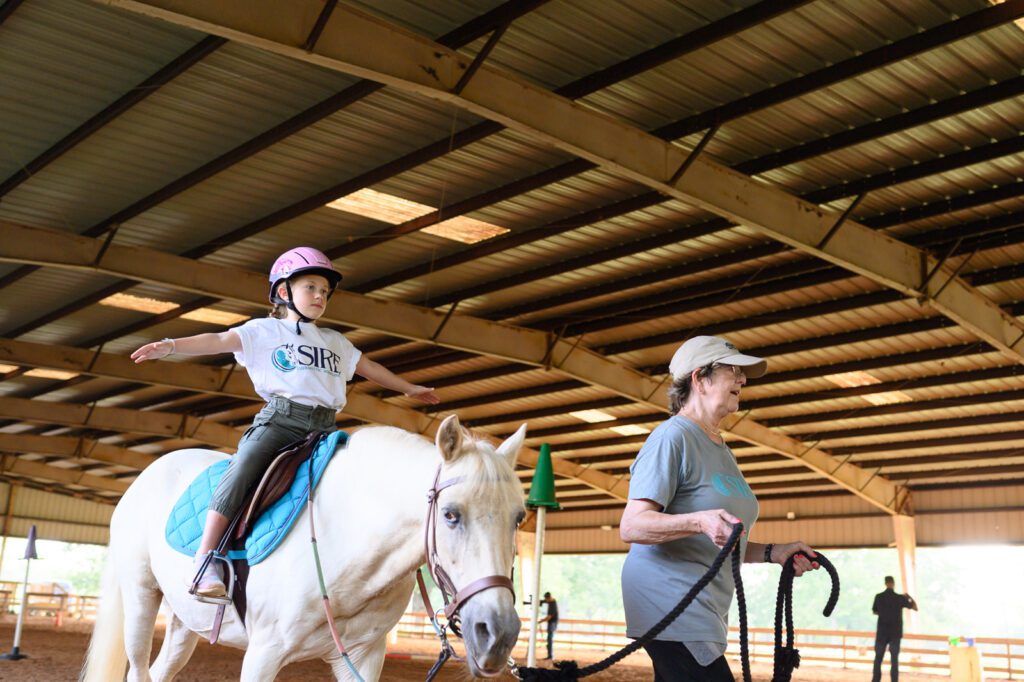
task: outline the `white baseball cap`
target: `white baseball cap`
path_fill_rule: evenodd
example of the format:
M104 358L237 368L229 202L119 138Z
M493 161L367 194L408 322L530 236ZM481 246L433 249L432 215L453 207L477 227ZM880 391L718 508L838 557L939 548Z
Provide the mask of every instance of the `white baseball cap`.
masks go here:
M767 372L767 363L765 359L743 354L730 342L723 338L712 336L695 336L683 343L674 354L669 365L669 371L674 380L678 380L690 375L694 370L712 363L719 363L742 367L746 376L750 378L758 378Z

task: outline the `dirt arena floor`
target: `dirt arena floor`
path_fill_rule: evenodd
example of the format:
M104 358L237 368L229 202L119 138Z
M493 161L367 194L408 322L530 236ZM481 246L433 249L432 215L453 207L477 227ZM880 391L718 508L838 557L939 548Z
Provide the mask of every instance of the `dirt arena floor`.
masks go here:
M0 660L0 680L13 682L68 681L77 680L88 641L88 627L79 623L68 623L56 630L50 622L29 623L22 634L20 651L30 657L19 661ZM201 642L193 658L178 679L184 682L225 682L238 679L243 652L225 647L214 647ZM423 680L437 652L435 643L416 640L403 640L394 647L395 653L415 655L413 660L390 659L386 661L381 679L390 682L419 682ZM641 652L607 671L585 678L597 682L648 682L653 679L649 661ZM804 668L796 670L793 680L811 682L860 682L871 677L867 671ZM333 679L326 665L318 660L287 666L276 679L296 682ZM466 682L471 679L461 664L450 662L435 679L439 682ZM0 652L8 653L13 645L14 625L6 618L0 624ZM591 652L565 652L565 658L577 660L584 666L603 657ZM758 682L768 682L771 678L771 666L764 664L754 664L753 677ZM950 678L902 673L900 678L905 682L933 682ZM498 680L514 680L510 674ZM159 647L158 641L154 647L154 657Z

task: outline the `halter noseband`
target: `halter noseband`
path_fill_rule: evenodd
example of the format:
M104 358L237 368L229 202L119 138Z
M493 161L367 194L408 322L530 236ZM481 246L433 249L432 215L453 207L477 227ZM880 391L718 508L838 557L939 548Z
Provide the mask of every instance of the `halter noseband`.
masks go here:
M498 575L487 576L473 581L460 590L455 587L454 583L441 565L437 552L437 544L436 537L439 493L444 490L462 481L463 476L440 481L441 465L439 465L431 489L427 492L428 505L425 528L425 545L427 566L433 580L440 590L445 603L444 613L454 632L459 633L456 622L460 609L471 597L484 590L494 587L506 588L512 593L514 602L515 594L513 582L508 576ZM433 613L424 591L423 596L426 607Z

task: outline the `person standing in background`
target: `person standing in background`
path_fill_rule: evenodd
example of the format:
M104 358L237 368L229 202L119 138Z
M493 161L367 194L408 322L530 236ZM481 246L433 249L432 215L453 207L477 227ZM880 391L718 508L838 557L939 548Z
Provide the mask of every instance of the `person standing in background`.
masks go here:
M538 621L547 623L547 655L545 660L553 659L553 640L559 621L559 615L557 602L552 596L550 592L544 592L542 603L546 604L547 608L546 615Z
M889 648L891 661L890 676L892 682L898 682L898 660L903 627L902 612L904 608L919 610L915 600L907 594L897 594L894 590L895 582L893 576L886 576L884 580L886 589L875 596L872 608L873 613L878 616L872 682L881 682L881 666L887 646Z

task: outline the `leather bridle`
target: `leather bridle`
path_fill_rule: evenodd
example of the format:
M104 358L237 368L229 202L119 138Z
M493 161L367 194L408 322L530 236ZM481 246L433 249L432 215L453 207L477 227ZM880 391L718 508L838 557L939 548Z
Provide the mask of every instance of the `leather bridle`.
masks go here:
M515 601L514 583L510 577L501 575L490 575L473 581L459 590L442 566L437 551L436 533L439 513L438 498L442 491L463 481L463 476L440 481L442 465L439 465L432 485L427 494L428 504L425 527L425 544L426 564L431 576L441 593L445 604L444 611L447 623L443 626L437 622L437 614L430 601L421 571L417 570L417 579L422 599L441 644L441 651L437 660L427 674L426 681L430 682L449 658L461 659L455 653L447 639L445 629L449 627L457 636L461 637L459 612L468 600L482 591L495 587L506 588L511 592Z
M461 589L457 589L450 577L441 565L437 551L436 534L439 510L438 499L442 491L462 481L464 477L457 477L440 482L441 468L439 464L433 484L427 494L428 504L425 527L425 540L426 564L435 583L440 590L445 604L444 613L454 632L461 637L457 623L460 610L471 597L489 588L498 587L507 588L512 594L514 603L515 595L513 582L509 576L499 575L492 575L476 579ZM424 601L427 608L432 611L429 602Z

